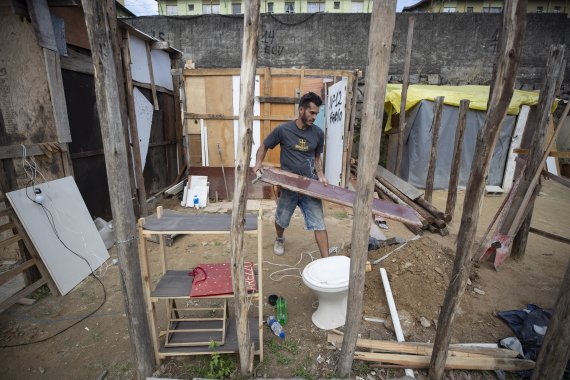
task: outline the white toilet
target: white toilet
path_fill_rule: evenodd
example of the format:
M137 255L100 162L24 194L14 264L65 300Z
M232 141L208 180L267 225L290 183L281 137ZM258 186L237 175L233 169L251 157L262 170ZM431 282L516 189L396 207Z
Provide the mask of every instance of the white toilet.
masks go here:
M345 256L333 256L331 257L323 258L313 261L304 268L302 275L303 281L308 287L314 291L318 298L319 302L318 309L313 313L312 318L313 323L318 327L322 329L330 329L337 328L344 325L346 319L347 299L349 283L350 265L350 259Z

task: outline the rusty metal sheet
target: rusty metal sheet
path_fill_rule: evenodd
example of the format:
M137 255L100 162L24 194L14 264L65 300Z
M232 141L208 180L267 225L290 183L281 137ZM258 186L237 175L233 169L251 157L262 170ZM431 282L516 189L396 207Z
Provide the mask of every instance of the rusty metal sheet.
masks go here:
M304 177L278 169L270 168L265 168L261 181L272 184L277 185L290 190L345 206L353 207L356 193L344 188L332 185L325 186L318 181ZM413 209L407 206L399 205L379 199L373 199L372 212L375 215L381 216L387 219L391 219L421 227L422 225L418 217Z

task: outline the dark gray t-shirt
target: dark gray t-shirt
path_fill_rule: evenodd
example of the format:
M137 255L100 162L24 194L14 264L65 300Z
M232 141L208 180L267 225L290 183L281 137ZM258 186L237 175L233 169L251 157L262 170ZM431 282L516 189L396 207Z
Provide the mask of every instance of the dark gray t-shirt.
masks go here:
M323 153L324 139L324 134L322 130L314 124L304 130L297 127L294 120L280 125L276 128L267 136L263 142L266 148L271 149L280 143L280 163L282 169L296 174L315 179L317 178L315 167L315 155Z

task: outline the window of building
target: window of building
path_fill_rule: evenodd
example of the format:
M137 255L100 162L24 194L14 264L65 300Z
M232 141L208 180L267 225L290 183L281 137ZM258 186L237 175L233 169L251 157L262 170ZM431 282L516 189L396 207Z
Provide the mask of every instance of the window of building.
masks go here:
M456 7L444 7L443 9L443 13L455 13L456 11Z
M561 13L561 6L554 6L554 13Z
M178 15L178 10L177 5L168 5L167 3L166 8L166 15Z
M543 6L537 6L536 13L543 13Z
M194 4L189 4L188 6L188 10L189 12L193 12L195 8L194 9Z
M274 13L274 3L272 2L268 2L267 5L267 13Z
M202 13L205 14L219 14L220 12L220 4L215 2L207 2L209 3L204 2L202 6Z
M467 7L466 9L466 13L473 13L473 7Z
M307 12L310 13L324 12L325 10L325 3L321 2L308 2L307 5Z
M354 13L362 13L364 8L364 2L362 1L352 1L351 6L351 12Z
M483 7L483 13L501 13L502 11L502 7L496 7L486 6L488 7Z
M241 3L232 3L232 14L241 14Z
M335 1L334 4L334 9L340 9L340 1Z
M285 13L295 13L295 2L285 2Z

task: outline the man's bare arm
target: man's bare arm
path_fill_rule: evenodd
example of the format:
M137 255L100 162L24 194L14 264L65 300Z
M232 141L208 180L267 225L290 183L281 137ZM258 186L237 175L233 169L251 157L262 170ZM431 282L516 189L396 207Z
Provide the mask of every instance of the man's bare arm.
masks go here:
M328 185L328 181L325 176L323 170L321 156L320 154L316 154L315 159L315 170L317 174L319 181L323 183L326 187Z
M262 165L264 159L268 150L262 142L256 153L256 161L255 165L253 168L254 175L255 174L259 171L263 172Z

